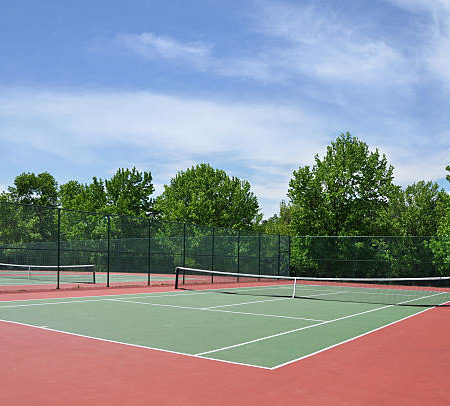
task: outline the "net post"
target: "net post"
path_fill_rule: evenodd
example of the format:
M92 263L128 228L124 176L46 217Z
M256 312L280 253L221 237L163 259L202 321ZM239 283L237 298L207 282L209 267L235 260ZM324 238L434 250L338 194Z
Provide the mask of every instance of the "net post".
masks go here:
M148 275L147 286L150 286L151 278L151 220L149 217L148 222Z
M95 265L93 268L93 283L96 284L96 278Z
M61 251L60 247L61 219L61 210L59 207L57 210L57 284L56 289L60 289L60 251Z
M293 289L292 298L295 298L296 292L297 278L294 278L294 284Z
M178 289L179 287L179 267L176 267L175 272L175 289Z
M109 287L110 287L110 216L111 215L107 214L107 282L106 286Z

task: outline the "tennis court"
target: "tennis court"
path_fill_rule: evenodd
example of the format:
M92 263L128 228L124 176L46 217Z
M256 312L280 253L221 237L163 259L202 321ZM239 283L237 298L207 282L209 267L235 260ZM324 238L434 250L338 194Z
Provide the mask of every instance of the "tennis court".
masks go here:
M341 295L346 297L349 289L337 286L317 285L306 286L307 292L303 292L304 298L278 297L267 293L267 286L240 286L232 289L185 290L166 292L48 299L1 302L0 307L0 320L79 336L187 355L191 357L204 358L268 369L275 369L364 335L371 332L431 309L429 306L404 306L431 297L439 297L440 304L449 301L449 289L440 291L421 290L420 297L414 289L415 296L394 304L362 302L334 300ZM376 297L393 296L393 290L376 288ZM291 285L277 284L269 289L290 290Z
M98 272L94 265L78 265L60 266L58 276L58 267L49 265L24 265L5 263L0 263L0 291L6 292L21 291L46 290L58 288L63 289L69 289L80 288L84 289L97 288L103 286L145 286L167 284L165 285L173 284L174 276L169 274L159 274L155 273L151 274L140 272L116 272L108 274L105 272Z

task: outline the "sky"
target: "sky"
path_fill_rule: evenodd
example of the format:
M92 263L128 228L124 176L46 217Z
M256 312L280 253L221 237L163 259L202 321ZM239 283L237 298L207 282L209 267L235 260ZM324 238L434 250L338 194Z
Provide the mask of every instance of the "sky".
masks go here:
M23 172L50 172L60 185L72 179L90 183L92 177L109 178L122 166L151 172L157 195L177 172L204 162L250 182L266 218L273 215L286 195L293 171L301 166L313 164L315 154L324 155L327 146L340 134L348 131L386 155L395 170L395 183L405 186L420 180L435 181L449 192L445 168L450 162L450 0L317 0L313 1L231 0L126 0L79 0L72 2L56 0L17 0L2 3L0 13L0 190L12 185L16 176Z

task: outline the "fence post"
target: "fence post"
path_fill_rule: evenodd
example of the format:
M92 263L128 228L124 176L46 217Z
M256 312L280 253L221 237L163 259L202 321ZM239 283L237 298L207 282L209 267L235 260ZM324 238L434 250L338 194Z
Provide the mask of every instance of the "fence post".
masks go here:
M291 275L291 237L289 234L288 239L288 271L290 277Z
M261 275L261 232L258 232L258 275ZM261 278L257 279L260 280L260 279Z
M55 288L59 289L60 287L60 249L61 219L61 210L59 207L57 210L57 287Z
M238 230L238 273L242 272L241 271L241 230ZM239 276L238 278L238 283L239 281Z
M183 267L187 266L186 265L186 223L183 223Z
M214 265L215 247L215 227L212 227L212 249L211 266L211 270L214 271Z
M151 272L151 220L149 217L148 222L148 282L148 286L150 286Z
M281 255L281 236L282 235L278 234L278 269L277 267L278 276L280 275L280 271L281 261L280 263Z
M107 218L107 287L111 286L110 285L110 216L108 213Z

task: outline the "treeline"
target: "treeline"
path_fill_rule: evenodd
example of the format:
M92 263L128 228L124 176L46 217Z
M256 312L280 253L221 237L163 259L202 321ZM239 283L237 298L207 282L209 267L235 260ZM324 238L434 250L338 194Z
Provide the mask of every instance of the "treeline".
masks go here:
M416 236L450 236L450 196L434 182L419 181L403 188L393 183L393 167L378 150L372 151L366 143L347 133L339 136L328 148L324 157L315 156L314 166L304 166L293 172L287 193L288 201L281 201L279 213L263 221L258 201L248 182L228 175L225 171L213 168L208 164L201 164L177 173L159 196L154 196L152 173L135 169L120 169L109 179L93 178L91 183L84 184L74 179L60 186L50 173L22 173L15 178L14 185L0 195L0 201L49 206L88 211L135 216L150 216L174 221L238 229L249 229L276 234L327 236L373 236L377 235ZM450 164L446 178L450 183Z
M393 183L393 166L388 164L386 157L377 150L371 151L366 143L347 133L339 136L328 148L324 157L315 156L315 165L301 167L293 173L288 190L289 201L281 203L279 213L260 224L262 230L273 233L289 233L292 237L292 270L297 274L311 274L319 276L352 277L415 277L445 275L450 275L450 196L434 182L419 181L404 188ZM450 165L445 168L450 172ZM450 173L447 178L450 183Z
M14 185L0 195L0 201L51 207L57 206L67 209L142 217L151 217L158 219L238 229L252 229L262 218L257 198L250 189L249 182L228 176L225 171L213 168L207 164L201 164L178 173L164 189L163 193L155 199L151 172L141 172L136 169L120 169L109 179L93 178L91 183L83 184L75 179L59 186L53 176L46 172L37 175L33 173L22 173L15 178Z
M449 274L450 265L450 196L434 182L419 181L404 188L394 184L393 167L377 149L373 150L364 142L346 132L328 146L325 156L316 155L314 165L300 167L294 171L287 192L288 201L281 201L279 213L263 221L258 200L247 181L229 175L224 171L203 163L178 172L159 196L155 196L151 172L120 168L110 179L93 178L91 182L84 184L74 179L60 186L50 173L22 173L15 178L14 185L0 195L0 201L108 214L131 216L129 221L115 216L110 228L115 239L123 241L145 234L145 230L137 233L139 222L131 218L151 217L157 229L156 235L164 236L157 248L159 252L167 251L174 258L182 254L180 223L199 224L191 239L192 250L210 251L211 227L220 227L237 230L246 230L253 243L257 242L259 233L291 235L291 273L330 276L426 276ZM107 225L105 218L66 212L61 220L61 227L68 241L104 241ZM46 222L44 216L25 216L21 212L10 231L16 233L21 229L29 241L52 241L51 235L45 236L45 226L35 237L30 234L42 221L43 225L55 224L54 220ZM239 252L239 238L227 236L227 241L232 241L230 253ZM274 240L273 252L281 252L279 240ZM450 166L446 166L447 179L450 183ZM157 222L165 222L164 229L159 230ZM210 227L200 231L201 225Z

